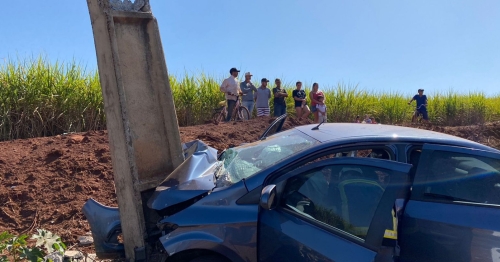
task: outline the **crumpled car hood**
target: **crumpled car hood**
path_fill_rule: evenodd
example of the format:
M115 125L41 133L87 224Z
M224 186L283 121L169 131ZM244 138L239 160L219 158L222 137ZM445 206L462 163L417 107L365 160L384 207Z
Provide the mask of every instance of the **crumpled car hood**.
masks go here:
M161 210L166 208L189 200L205 194L213 189L215 181L214 170L217 165L217 150L208 146L199 140L196 140L183 145L184 156L186 160L157 187L153 195L148 202L149 207L157 210ZM124 249L123 244L118 242L118 237L121 232L120 214L118 208L107 207L90 198L85 204L82 210L86 217L90 225L94 241L95 250L99 258L116 258L124 255Z
M185 156L185 161L162 181L148 201L148 207L155 210L161 210L194 198L210 191L215 187L215 170L220 162L217 161L217 150L208 146L200 140L195 140L183 145L183 149Z

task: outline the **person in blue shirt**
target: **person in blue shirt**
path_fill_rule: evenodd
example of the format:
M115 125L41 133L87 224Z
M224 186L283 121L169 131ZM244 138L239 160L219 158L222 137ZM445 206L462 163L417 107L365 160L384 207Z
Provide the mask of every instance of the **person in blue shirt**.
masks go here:
M242 105L247 108L250 114L250 118L252 117L255 103L254 99L254 95L257 91L257 89L253 84L251 81L251 77L253 76L250 72L246 72L245 75L245 81L241 82L240 84L240 88L243 94L242 97Z
M418 94L413 97L412 100L409 101L408 104L411 104L415 99L416 103L416 114L422 114L422 118L423 118L425 122L428 122L427 103L427 99L426 95L423 94L424 90L425 89L418 89Z

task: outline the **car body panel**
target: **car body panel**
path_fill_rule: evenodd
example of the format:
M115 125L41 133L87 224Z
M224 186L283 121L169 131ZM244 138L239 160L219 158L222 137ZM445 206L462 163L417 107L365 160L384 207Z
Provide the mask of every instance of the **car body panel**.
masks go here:
M189 152L186 160L164 179L156 189L152 196L148 201L148 207L157 210L161 210L199 196L211 190L215 187L215 176L214 174L217 163L217 150L208 146L199 140L195 140L185 147L184 152Z
M158 223L163 224L176 224L176 229L160 237L160 241L170 256L180 252L198 248L214 250L234 261L256 261L257 221L258 209L258 205L240 205L236 204L237 200L248 192L243 180L231 186L211 193L186 209L163 219Z
M167 254L172 256L180 252L188 252L192 250L211 250L235 262L256 261L255 253L256 249L255 245L256 239L256 227L255 223L246 223L242 222L237 224L230 224L223 226L203 226L179 228L170 234L160 237L159 240L163 246Z
M264 212L259 220L268 222L259 223L259 231L263 236L258 241L265 241L265 244L259 242L259 261L350 261L354 262L363 261L372 261L378 252L366 248L342 238L337 238L332 241L332 234L309 223L287 212L278 212Z
M90 198L84 205L82 210L91 228L96 254L101 258L113 258L123 256L124 248L123 244L119 243L117 238L121 231L120 215L118 208L105 206Z
M414 184L414 191L405 208L403 219L401 225L401 257L403 261L500 261L498 254L500 250L500 204L477 203L447 199L431 199L425 197L426 186L452 181L452 184L458 183L463 184L469 179L474 179L474 176L461 180L428 181L423 180L432 169L426 163L435 156L431 154L435 151L458 153L462 155L486 157L492 159L500 160L500 154L471 148L439 145L427 145L422 146L422 153ZM472 168L481 163L470 162ZM480 179L484 178L489 173L475 177ZM496 173L497 181L500 174Z
M411 200L407 203L400 233L401 254L403 261L441 261L445 260L454 261L499 261L499 257L491 256L500 249L500 241L499 208L487 208L479 206L470 206L451 204L416 201Z

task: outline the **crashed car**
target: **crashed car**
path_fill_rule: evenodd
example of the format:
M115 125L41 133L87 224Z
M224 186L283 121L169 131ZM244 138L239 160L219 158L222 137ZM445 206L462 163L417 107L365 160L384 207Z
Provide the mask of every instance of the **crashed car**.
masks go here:
M500 253L500 151L468 140L436 132L398 126L333 123L319 125L306 125L280 132L285 117L276 120L258 141L226 150L217 156L216 150L198 141L187 145L187 159L157 187L146 206L158 216L147 240L151 249L167 261L449 261L497 261ZM90 200L82 208L91 226L96 252L100 258L123 254L123 246L115 240L120 231L119 211Z

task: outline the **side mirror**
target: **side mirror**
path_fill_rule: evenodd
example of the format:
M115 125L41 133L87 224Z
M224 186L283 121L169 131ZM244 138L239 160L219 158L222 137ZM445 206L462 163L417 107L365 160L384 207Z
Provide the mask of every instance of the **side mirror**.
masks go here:
M275 202L276 190L276 186L273 184L269 185L268 185L262 190L260 200L260 205L263 209L270 210L274 209L276 201Z

